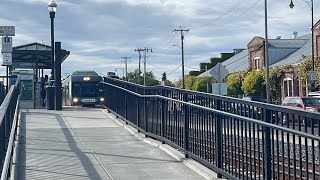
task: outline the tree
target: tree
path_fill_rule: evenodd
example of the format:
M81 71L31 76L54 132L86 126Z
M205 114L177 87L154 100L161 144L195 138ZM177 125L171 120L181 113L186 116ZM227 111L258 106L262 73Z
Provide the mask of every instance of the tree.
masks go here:
M278 67L274 67L270 69L270 87L271 101L276 104L279 104L281 101L281 81L283 74L283 68ZM287 68L289 68L288 66Z
M166 81L167 79L167 77L165 71L162 75L162 81Z
M194 85L195 83L197 78L194 76L188 76L190 75L186 76L186 84L185 82L186 89L191 90L196 90L194 89Z
M211 77L198 77L194 83L193 88L193 90L203 92L212 92L212 90L210 89L212 89L211 85L214 81L215 80Z
M197 78L194 76L186 75L185 78L185 89L191 90L195 90L194 88L194 84ZM182 88L182 79L180 78L176 83L176 87L178 88Z
M138 81L138 75L139 77L138 69L134 70L133 72L129 72L128 75L128 79L129 81L137 84L143 84L144 78L143 76L140 76L140 83ZM152 71L148 72L146 72L146 86L153 86L158 85L160 84L158 80L155 77Z
M264 75L262 71L251 71L248 76L244 79L244 81L242 85L242 89L245 95L250 96L261 96L264 91L265 87Z
M242 85L244 78L244 73L242 72L237 72L232 74L231 74L226 78L227 80L227 92L228 96L237 97L244 94L242 89Z

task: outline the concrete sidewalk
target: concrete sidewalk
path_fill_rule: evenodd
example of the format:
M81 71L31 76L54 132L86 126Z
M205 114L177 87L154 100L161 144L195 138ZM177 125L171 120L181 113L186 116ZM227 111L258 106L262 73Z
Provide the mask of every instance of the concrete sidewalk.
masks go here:
M204 178L158 148L148 144L140 140L125 130L108 116L103 113L101 109L71 108L67 108L61 112L36 109L23 110L21 122L21 129L22 139L20 149L19 170L18 168L19 179L97 179L132 180L167 179L196 180Z

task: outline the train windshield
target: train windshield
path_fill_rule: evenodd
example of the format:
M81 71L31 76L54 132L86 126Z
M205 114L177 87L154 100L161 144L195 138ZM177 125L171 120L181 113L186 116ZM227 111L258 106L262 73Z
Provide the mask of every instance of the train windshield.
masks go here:
M73 86L73 96L76 97L98 97L99 95L99 85L96 83L74 83Z

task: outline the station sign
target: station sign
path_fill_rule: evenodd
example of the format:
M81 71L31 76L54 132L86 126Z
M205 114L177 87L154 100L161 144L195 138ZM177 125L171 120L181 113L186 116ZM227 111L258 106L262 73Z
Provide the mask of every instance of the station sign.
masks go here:
M0 26L0 36L15 36L15 26Z
M3 64L1 65L7 66L12 65L12 53L2 53L3 59Z
M318 79L317 72L315 71L309 71L308 73L308 77L309 81L317 81Z
M11 53L12 51L12 37L2 37L2 47L1 52L4 53Z

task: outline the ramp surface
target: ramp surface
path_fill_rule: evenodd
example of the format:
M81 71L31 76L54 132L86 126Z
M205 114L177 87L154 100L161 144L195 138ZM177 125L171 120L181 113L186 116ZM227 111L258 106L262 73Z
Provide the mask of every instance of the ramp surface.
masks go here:
M178 179L185 180L204 179L198 174L156 147L152 146L141 141L122 128L109 117L102 113L102 109L71 108L67 108L62 111L50 111L42 109L23 110L21 122L22 132L19 166L19 179L23 180L26 179L38 180L49 179L84 179L105 180L112 179L117 180L170 179L174 180Z

